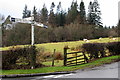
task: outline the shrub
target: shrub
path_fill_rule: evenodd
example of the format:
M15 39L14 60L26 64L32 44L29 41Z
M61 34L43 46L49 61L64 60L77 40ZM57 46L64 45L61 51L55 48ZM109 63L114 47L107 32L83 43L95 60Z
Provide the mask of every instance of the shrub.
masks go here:
M50 52L38 52L37 55L37 63L40 63L44 61L50 60L52 57L52 53Z
M95 58L99 58L99 56L102 57L106 56L105 55L105 51L104 50L105 46L104 43L85 43L87 44L83 44L82 49L83 47L83 50L89 54L90 54L90 59ZM100 51L100 56L99 54Z
M57 60L63 60L63 56L61 52L56 52L54 57L56 61Z
M108 49L112 56L113 55L119 55L120 53L120 42L111 42L106 44L106 48Z
M33 60L36 61L35 59L36 55L35 54L31 55L33 52L31 51L35 51L34 54L35 52L36 54L35 46L33 50L33 47L25 47L23 48L14 48L7 51L1 51L2 55L2 69L15 69L20 68L21 65L18 65L15 63L19 62L23 63L24 61L25 60L28 64L30 68L29 62L30 63L32 63ZM21 61L22 59L20 58L24 58L22 62ZM33 58L34 56L34 60Z

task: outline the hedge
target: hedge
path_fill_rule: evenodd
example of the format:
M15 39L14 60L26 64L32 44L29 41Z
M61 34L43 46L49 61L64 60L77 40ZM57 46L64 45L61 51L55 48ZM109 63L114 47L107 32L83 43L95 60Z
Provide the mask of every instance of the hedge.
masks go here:
M36 51L35 47L31 46L27 47L21 48L13 48L9 50L5 51L1 51L0 53L2 53L2 69L14 69L23 68L21 69L26 68L30 68L32 65L34 67L36 61L36 57L35 53L36 55ZM18 65L16 64L18 60L19 61L22 57L23 58L26 60L27 65L22 66L24 65ZM23 62L24 62L24 61L22 58Z

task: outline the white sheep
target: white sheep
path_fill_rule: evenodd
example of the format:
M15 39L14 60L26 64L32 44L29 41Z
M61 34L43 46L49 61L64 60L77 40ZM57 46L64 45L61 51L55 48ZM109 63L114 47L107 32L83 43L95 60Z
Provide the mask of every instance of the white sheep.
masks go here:
M83 39L83 41L87 42L91 42L87 39Z
M98 39L101 40L103 38L101 37Z
M112 38L112 40L118 40L116 38Z

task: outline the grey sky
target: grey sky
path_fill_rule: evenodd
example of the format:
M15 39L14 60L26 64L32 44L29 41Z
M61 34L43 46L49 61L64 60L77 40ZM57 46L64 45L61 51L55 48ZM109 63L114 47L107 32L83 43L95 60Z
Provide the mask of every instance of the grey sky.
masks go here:
M71 3L73 0L1 0L0 3L0 14L6 15L5 16L6 18L9 14L10 15L17 18L22 18L22 13L26 3L27 7L28 5L28 9L33 10L33 6L36 6L38 11L39 10L42 8L42 7L44 3L46 4L47 8L48 9L49 9L52 2L54 2L56 6L57 4L58 6L59 1L61 1L63 9L64 10L66 10L67 12L68 8L69 6L70 8ZM102 14L101 16L102 18L103 25L112 26L117 24L118 20L118 1L120 1L120 0L98 0ZM90 1L94 1L92 0L83 0L85 4L86 12L88 11L87 8L88 10L88 5ZM77 0L78 3L78 6L80 4L81 0ZM76 0L74 0L75 2Z

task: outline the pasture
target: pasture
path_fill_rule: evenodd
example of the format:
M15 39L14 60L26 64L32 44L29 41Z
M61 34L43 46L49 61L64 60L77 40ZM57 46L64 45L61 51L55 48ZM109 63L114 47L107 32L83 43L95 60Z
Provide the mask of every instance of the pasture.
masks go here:
M86 42L82 40L76 41L60 42L52 43L45 43L39 44L35 44L36 47L39 48L41 47L45 49L45 52L49 52L52 53L55 48L56 50L56 52L60 52L63 53L63 49L66 45L67 46L70 48L74 47L79 46L85 43L105 43L112 42L116 42L120 40L120 37L116 37L115 41L113 38L108 38L94 39L88 41L90 42ZM0 48L0 50L7 50L13 48L13 47L14 46L10 46L8 47L4 47ZM17 45L15 46L14 47L21 47L30 46L28 45Z
M59 53L63 55L63 49L66 45L67 46L71 49L68 50L68 52L71 52L72 48L77 48L75 47L80 46L85 43L104 43L113 42L117 42L120 38L120 37L115 37L117 38L105 38L97 39L87 40L90 42L87 42L83 40L75 41L63 42L49 43L35 44L36 47L39 53L40 52L42 47L43 51L43 55L44 53L47 54L45 53L49 54L53 54L54 49L56 49L56 53ZM8 50L13 48L14 47L15 48L28 46L30 45L18 45L14 46L4 47L0 48L0 50ZM52 62L52 60L50 59L46 61L42 61L41 60L42 64L49 66L51 66ZM63 60L55 60L55 64L54 62L55 66L63 66Z

